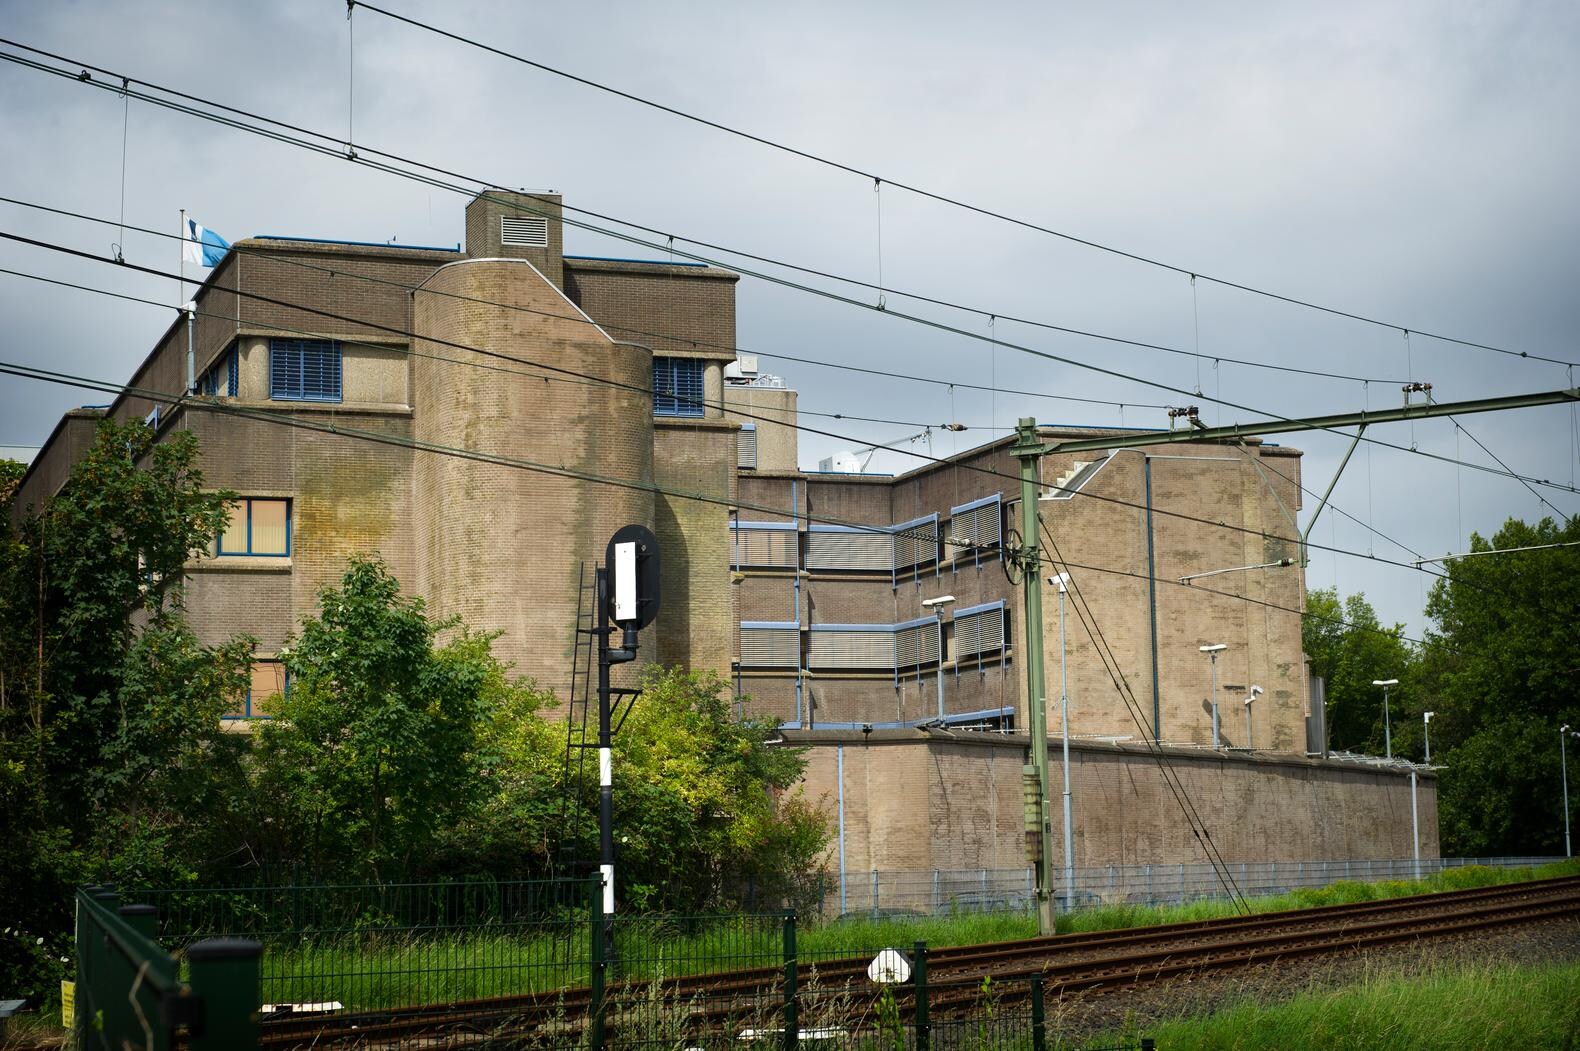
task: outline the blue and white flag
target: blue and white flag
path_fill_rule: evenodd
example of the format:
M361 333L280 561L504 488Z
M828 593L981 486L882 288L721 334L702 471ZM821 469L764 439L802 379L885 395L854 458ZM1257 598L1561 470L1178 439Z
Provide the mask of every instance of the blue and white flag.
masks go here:
M183 247L184 259L210 268L219 264L231 244L212 231L197 223L194 219L187 217L186 222L187 230Z

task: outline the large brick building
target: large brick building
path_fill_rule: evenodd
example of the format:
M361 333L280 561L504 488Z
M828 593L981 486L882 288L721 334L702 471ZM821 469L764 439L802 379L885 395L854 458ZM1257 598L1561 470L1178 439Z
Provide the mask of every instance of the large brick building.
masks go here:
M1021 782L1027 705L1022 608L1002 554L1019 519L1018 465L1003 440L896 477L802 471L797 455L794 391L735 366L735 274L702 265L564 256L557 195L494 192L468 205L465 246L450 250L269 237L239 241L198 293L196 319L174 323L108 409L69 412L30 468L19 504L39 504L59 489L103 413L198 434L207 482L243 496L214 555L190 566L189 617L207 642L245 631L259 638L254 692L236 713L244 724L284 683L277 652L353 552L377 552L433 610L500 633L495 651L546 686L566 691L584 580L614 528L631 521L652 526L663 548L664 604L644 639L642 659L715 670L734 681L743 711L779 718L789 739L812 745L807 789L840 810L840 855L857 868L1007 867L1022 864ZM1081 864L1195 860L1196 842L1143 743L1160 741L1229 859L1409 856L1408 786L1400 773L1307 755L1309 702L1298 613L1305 602L1294 515L1301 503L1299 452L1253 442L1044 458L1039 510L1084 600L1065 631ZM1058 727L1059 595L1044 583L1050 725ZM1210 665L1199 647L1217 643L1222 750L1211 751ZM1178 586L1180 576L1289 559L1293 565L1222 575L1205 588ZM1426 779L1422 853L1436 854L1435 798ZM1105 431L1044 429L1044 438L1101 436ZM1243 699L1261 686L1248 723Z

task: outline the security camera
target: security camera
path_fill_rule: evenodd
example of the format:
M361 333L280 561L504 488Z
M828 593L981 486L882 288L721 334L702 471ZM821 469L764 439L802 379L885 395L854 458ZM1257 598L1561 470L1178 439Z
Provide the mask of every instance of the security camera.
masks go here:
M1251 685L1249 695L1245 703L1249 704L1253 700L1262 695L1266 691L1259 685Z
M1199 647L1200 652L1213 654L1227 650L1227 644L1212 644Z
M862 723L861 732L865 735L870 735L873 731L873 726L869 723Z
M1065 591L1067 586L1071 579L1067 572L1060 573L1046 578L1046 584L1051 587L1057 587L1061 592Z

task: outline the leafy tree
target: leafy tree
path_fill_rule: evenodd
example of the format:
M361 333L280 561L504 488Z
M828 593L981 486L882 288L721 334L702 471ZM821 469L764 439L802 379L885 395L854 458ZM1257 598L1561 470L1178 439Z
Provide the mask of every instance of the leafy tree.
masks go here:
M1580 722L1580 547L1567 547L1457 559L1444 564L1446 577L1433 586L1426 610L1434 626L1427 634L1421 678L1437 714L1433 723L1434 761L1444 764L1440 785L1444 851L1474 856L1558 853L1563 842L1558 727ZM1580 519L1558 526L1550 517L1533 526L1511 518L1490 541L1472 534L1471 549L1477 551L1580 542Z
M436 636L458 626L457 619L430 621L421 598L401 598L398 582L378 559L354 556L340 584L319 593L320 615L304 622L299 639L281 652L288 673L288 694L276 704L277 719L263 725L258 744L260 793L275 809L274 854L322 873L338 869L378 876L408 869L422 857L442 828L466 814L480 796L485 758L478 752L483 728L501 672L489 652L490 637L463 631L449 643L435 647Z
M1376 680L1400 679L1400 685L1390 688L1388 699L1395 754L1399 754L1421 736L1412 726L1411 713L1417 713L1414 651L1402 639L1403 624L1384 629L1363 594L1350 595L1341 602L1335 588L1308 591L1307 614L1302 623L1303 647L1314 673L1325 679L1328 740L1331 748L1380 755L1385 751L1385 715L1381 688L1371 684Z
M783 746L772 723L733 720L725 682L713 674L653 668L614 742L615 812L618 893L624 905L637 909L704 910L744 905L756 900L788 900L803 904L820 897L819 872L829 833L827 816L792 788L804 769L803 750ZM458 829L451 842L458 864L514 864L518 871L546 872L589 868L598 856L598 791L595 752L575 747L593 741L535 716L523 719L506 707L492 731L501 760L495 778L496 792L473 821ZM525 701L534 712L552 705L552 697L537 695Z

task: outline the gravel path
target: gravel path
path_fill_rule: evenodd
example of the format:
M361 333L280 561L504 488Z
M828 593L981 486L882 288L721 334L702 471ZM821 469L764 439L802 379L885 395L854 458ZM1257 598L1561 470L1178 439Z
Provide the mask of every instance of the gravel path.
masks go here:
M1422 974L1445 964L1546 963L1580 961L1580 919L1544 922L1507 930L1362 951L1313 960L1298 960L1260 965L1237 972L1178 979L1052 1001L1047 1006L1049 1034L1078 1042L1126 1027L1141 1031L1173 1019L1204 1016L1246 1000L1272 1006L1301 994L1338 989L1384 971L1393 979Z

